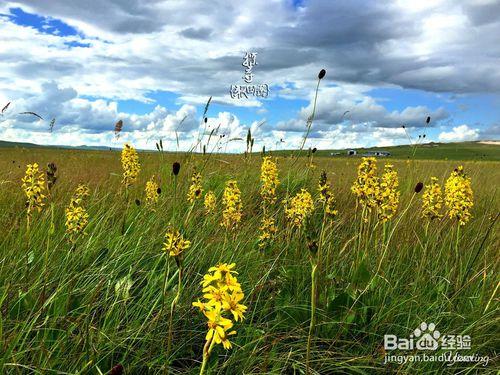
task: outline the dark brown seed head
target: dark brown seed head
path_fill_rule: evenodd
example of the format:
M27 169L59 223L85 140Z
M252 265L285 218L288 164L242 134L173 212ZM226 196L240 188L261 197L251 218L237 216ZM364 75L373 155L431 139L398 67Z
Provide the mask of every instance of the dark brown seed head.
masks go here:
M325 69L321 69L318 75L319 80L320 79L324 78L326 74L326 70Z
M429 115L426 120L426 123L429 124L431 119Z
M57 176L55 175L57 170L57 167L55 163L52 162L47 164L46 177L47 175L47 185L49 190L51 190L57 180Z
M326 171L323 170L321 173L319 181L319 184L322 185L326 184L327 180L327 175Z
M117 364L111 369L109 375L122 375L124 371L124 369L123 365L119 364Z
M418 182L415 187L414 189L415 193L418 193L423 189L424 185L422 182Z
M318 249L318 245L316 241L312 240L307 243L308 249L312 255L315 255L317 253Z
M161 194L162 191L161 188L158 188L157 190L157 194Z
M402 128L405 129L405 125L402 125Z
M317 149L315 146L312 150L313 155L317 150Z
M141 203L139 199L135 199L135 203L138 207L139 205L140 207Z
M174 162L172 166L172 172L176 177L179 173L180 169L181 166L179 162Z

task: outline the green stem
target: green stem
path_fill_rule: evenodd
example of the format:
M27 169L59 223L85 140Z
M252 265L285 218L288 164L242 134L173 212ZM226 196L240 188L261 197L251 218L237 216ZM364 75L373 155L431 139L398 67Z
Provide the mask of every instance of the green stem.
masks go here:
M310 369L309 365L310 359L310 353L312 337L315 325L316 309L316 276L317 264L312 263L311 278L311 317L309 330L307 342L306 361L306 375L310 373Z
M167 346L166 356L167 362L169 359L169 355L170 357L172 339L173 331L173 317L175 308L180 297L181 292L182 288L182 264L179 264L178 280L178 284L177 293L174 299L171 304L170 314L169 321L169 326ZM168 365L167 367L167 374L168 372Z
M213 347L215 342L212 337L212 339L206 342L204 346L203 353L203 360L202 365L200 369L200 375L203 375L205 371L206 366Z

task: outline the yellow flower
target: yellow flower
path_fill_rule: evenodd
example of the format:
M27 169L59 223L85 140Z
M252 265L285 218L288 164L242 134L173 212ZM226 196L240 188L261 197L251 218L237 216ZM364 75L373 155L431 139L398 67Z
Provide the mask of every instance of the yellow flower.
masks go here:
M452 219L458 220L459 225L463 226L470 220L471 216L470 210L473 206L473 193L470 178L464 173L463 166L460 166L452 172L445 184L445 203L448 209L448 216Z
M209 307L210 306L206 303L202 302L198 299L197 301L192 303L192 304L194 307L198 307L201 312L205 312Z
M237 272L233 270L237 264L233 263L229 264L225 263L221 263L216 266L212 267L209 268L209 272L213 272L214 277L215 277L219 280L225 277L229 274L237 274Z
M127 187L131 186L135 182L140 171L140 167L138 154L134 147L128 144L125 144L121 154L121 160L123 171L123 178L122 183Z
M247 307L240 303L245 297L238 282L236 277L235 264L222 263L210 268L208 272L203 278L202 283L204 301L197 300L191 304L200 310L207 319L208 330L205 337L208 346L212 343L212 339L215 344L222 344L225 349L231 349L231 344L227 336L236 334L236 331L229 331L233 326L232 318L236 321L243 321Z
M322 171L319 181L318 187L318 191L319 195L318 200L323 206L326 214L331 217L336 216L338 212L335 208L336 204L334 196L327 178L326 172Z
M274 237L277 231L277 227L276 227L274 218L264 215L261 221L261 225L259 229L261 233L260 232L259 239L259 248L263 248L267 246L269 243Z
M159 187L155 180L155 176L152 176L150 180L146 183L145 189L146 199L146 204L152 205L153 204L157 203L159 198Z
M228 180L223 195L223 201L224 209L222 214L223 216L222 220L221 225L227 229L234 229L238 224L241 220L242 214L242 210L241 193L235 180Z
M422 197L422 217L432 220L433 219L442 217L441 211L443 204L442 191L440 186L436 177L431 177L431 183L425 187Z
M216 344L223 344L224 349L229 349L232 347L230 341L228 340L228 336L237 333L234 331L227 332L233 327L233 322L229 319L222 316L221 308L220 306L216 306L209 310L204 311L204 315L206 316L208 329L205 339L210 342L213 339Z
M194 172L191 178L191 184L188 191L187 195L187 199L189 203L193 203L196 200L201 198L202 196L203 188L202 190L201 179L201 174Z
M26 203L28 215L30 218L32 211L36 209L40 212L44 204L45 194L45 183L44 176L43 172L39 172L39 167L37 163L27 165L27 167L25 175L22 179L22 187L25 193L27 199Z
M244 319L244 314L247 309L245 305L238 303L243 300L244 296L243 292L237 291L233 291L233 292L225 294L222 302L222 306L226 311L230 311L233 316L235 321L242 320Z
M65 223L66 229L66 233L68 233L70 242L74 243L76 240L78 235L85 234L85 229L88 224L88 220L89 216L86 210L82 205L83 199L89 195L89 188L85 185L79 185L76 190L68 206L65 211L66 219Z
M280 183L278 176L278 172L277 167L275 162L273 162L271 157L268 156L263 158L263 161L261 167L261 174L260 178L261 182L261 186L260 193L264 201L270 204L275 203L276 199L276 190Z
M181 255L184 251L190 247L191 243L189 240L185 240L182 234L176 229L170 226L165 236L165 241L163 245L163 250L169 253L169 255L173 257L177 257Z
M202 296L210 302L208 303L214 305L217 304L222 304L222 302L226 294L226 292L224 289L220 289L214 286L209 286L205 288L207 292Z
M358 173L356 181L352 184L351 190L356 196L359 203L371 210L373 208L377 206L377 199L379 187L379 180L376 174L377 169L375 157L368 157L366 158L362 158L362 161L358 167Z
M377 197L376 197L378 209L378 217L380 221L385 222L393 217L398 207L400 194L397 189L399 185L397 172L393 169L393 165L387 163L384 167L384 172L379 181L379 187L377 191Z
M216 208L216 197L213 191L208 191L205 195L204 201L204 205L206 214L209 214L214 212Z
M80 184L77 188L74 195L74 200L79 204L85 198L89 196L90 192L90 190L88 186L83 184Z
M305 220L313 213L314 209L314 202L310 193L306 189L302 189L290 200L285 202L285 213L287 218L291 220L293 226L297 227L301 227L305 224Z

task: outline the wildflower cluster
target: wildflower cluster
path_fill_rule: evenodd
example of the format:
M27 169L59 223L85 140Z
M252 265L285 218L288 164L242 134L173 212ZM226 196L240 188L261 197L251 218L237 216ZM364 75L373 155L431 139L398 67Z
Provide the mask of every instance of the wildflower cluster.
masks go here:
M422 212L421 216L430 220L442 217L441 211L443 204L442 190L440 186L436 177L431 177L431 183L426 186L422 198Z
M362 161L358 167L358 171L357 178L351 188L352 192L356 195L358 203L370 209L371 209L377 206L377 201L379 186L379 179L376 174L377 170L376 161L375 157L369 157L365 158L362 158Z
M384 167L384 172L379 181L379 187L377 190L377 195L378 217L380 221L385 222L393 217L398 207L400 194L397 189L399 185L397 172L393 169L393 165L387 163Z
M277 231L277 229L274 218L270 217L271 216L264 215L261 221L261 225L259 228L260 232L259 239L259 248L261 249L267 246L274 237Z
M88 196L90 192L89 188L85 185L79 185L76 190L68 206L65 211L66 219L65 224L66 228L66 232L69 236L70 243L74 243L80 234L85 234L84 230L88 224L88 220L89 216L83 204L83 200Z
M204 205L206 214L209 214L214 212L216 208L216 197L213 191L208 191L205 195L204 201Z
M138 154L134 147L128 144L125 144L121 154L121 160L123 171L123 178L122 182L126 188L134 184L140 171L140 166Z
M165 237L165 241L163 245L163 250L169 253L169 255L176 258L176 260L180 258L183 252L189 248L191 244L190 240L185 240L182 234L176 229L170 226L167 231Z
M223 203L224 207L223 214L221 225L227 229L231 229L237 226L241 220L242 214L242 210L241 193L236 180L228 180L226 184L223 195Z
M314 207L314 202L312 197L310 193L305 189L301 189L294 197L287 201L285 201L285 213L287 218L291 220L293 226L300 227L304 224L306 219L313 213Z
M22 187L25 193L27 199L26 204L28 217L30 218L33 211L36 209L40 211L44 205L45 194L45 187L44 174L39 171L39 167L37 163L27 165L27 167L25 175L22 179Z
M459 225L463 226L470 220L471 216L470 210L473 206L473 192L471 186L471 180L465 173L462 166L460 166L452 172L445 184L445 203L447 207L449 218L458 220Z
M329 183L327 180L327 175L325 171L322 171L319 181L318 186L318 191L319 195L318 200L323 206L326 214L327 215L332 217L337 215L338 211L335 208L336 204L334 195L332 191Z
M145 190L146 200L146 204L152 205L158 202L159 196L161 191L156 181L154 176L152 176L150 180L146 183Z
M192 176L191 179L191 184L188 191L187 195L187 199L189 203L192 203L196 201L194 200L200 199L202 196L203 188L202 190L201 179L201 174L200 174L195 171Z
M208 330L205 338L210 348L214 344L222 344L225 349L231 349L231 343L228 337L237 333L232 328L234 324L232 318L236 322L244 319L244 314L247 309L246 306L240 303L244 298L244 294L238 281L234 270L235 264L231 264L223 263L209 269L201 282L204 301L193 302L193 306L198 307L207 319Z
M274 204L276 200L276 190L280 183L278 176L278 172L277 167L275 162L273 162L271 157L268 156L263 158L263 161L261 167L261 174L260 178L261 182L261 186L260 193L265 203Z

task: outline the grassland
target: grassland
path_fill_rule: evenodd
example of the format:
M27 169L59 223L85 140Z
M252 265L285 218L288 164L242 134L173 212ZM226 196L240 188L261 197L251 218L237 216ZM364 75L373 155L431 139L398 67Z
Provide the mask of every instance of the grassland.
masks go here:
M360 154L372 151L388 151L391 155L386 158L389 159L434 160L449 160L460 161L465 160L474 161L500 161L500 144L490 144L479 142L465 142L443 143L436 143L432 142L413 146L407 145L384 147L361 148L355 150ZM318 150L317 155L332 157L331 153L339 153L345 157L347 150Z
M272 211L279 229L276 239L263 251L257 245L261 214L259 190L260 156L163 154L140 152L141 174L129 194L131 203L127 210L121 180L120 153L109 151L95 151L7 148L0 149L0 306L0 366L2 373L108 373L113 366L121 362L127 374L160 373L182 374L199 373L206 330L204 317L191 305L201 294L199 283L208 268L220 262L235 262L248 308L244 322L236 324L232 350L216 346L208 364L210 374L304 374L306 349L310 321L311 267L307 243L320 237L322 213L314 213L307 233L291 231L283 212L282 199L306 187L315 197L320 170L326 170L337 200L338 216L326 224L322 242L323 262L318 275L316 327L312 335L311 374L359 373L497 373L499 338L499 286L498 225L493 221L499 211L500 162L469 160L461 162L471 179L474 192L473 219L457 232L456 224L447 219L433 221L429 225L420 217L421 195L413 193L416 182L426 182L435 175L442 183L459 163L446 151L447 161L390 159L399 173L401 200L398 212L384 230L392 235L383 242L382 226L373 223L360 239L360 213L349 187L355 179L359 158L315 157L312 169L307 159L277 158L281 184L277 191L279 199ZM490 357L488 365L473 363L408 362L384 364L383 336L390 333L405 338L422 322L434 322L442 334L471 335L473 353ZM235 231L227 231L220 226L220 203L216 214L205 216L202 201L191 209L185 198L194 166L202 174L203 191L213 190L220 201L225 181L234 177L242 190L243 221ZM26 230L25 198L20 183L26 164L37 162L43 167L51 161L58 165L58 180L52 191L53 211L48 203L42 212L34 216L29 236ZM177 264L161 250L167 224L178 226L192 245L185 254L184 286L173 320L173 347L167 358L168 314L161 313L161 305L169 305L176 294ZM64 230L64 211L77 184L87 183L92 192L86 205L90 216L87 234L72 247ZM152 209L144 206L144 184L156 174L162 190L158 204ZM117 292L116 284L125 279L132 281L128 296ZM175 190L171 169L174 160L182 164ZM423 156L423 149L417 151L417 158ZM162 292L166 274L165 298ZM122 234L123 216L126 224ZM380 170L385 160L379 160Z

